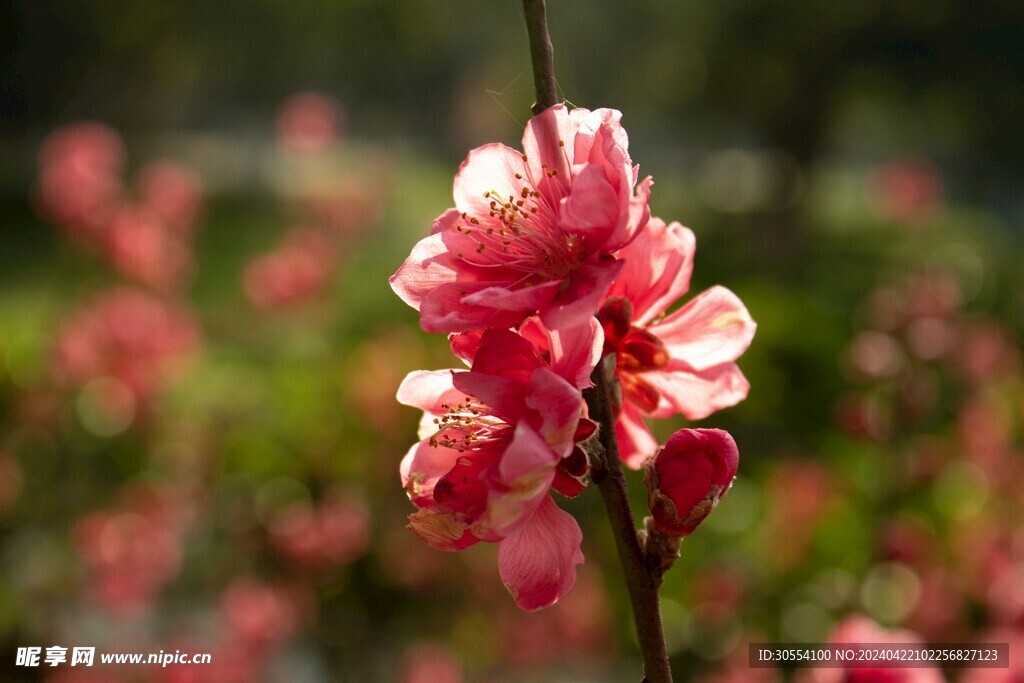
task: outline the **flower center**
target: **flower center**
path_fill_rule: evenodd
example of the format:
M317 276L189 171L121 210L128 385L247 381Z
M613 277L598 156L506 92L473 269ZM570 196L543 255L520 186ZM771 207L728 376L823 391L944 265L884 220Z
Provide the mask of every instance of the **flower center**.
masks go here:
M511 426L504 421L488 412L484 405L467 396L463 402L456 405L441 404L447 412L432 421L437 427L435 433L429 437L428 444L433 447L441 446L463 452L477 449L497 443L511 437Z
M571 179L560 182L559 171L542 164L543 175L541 179L535 178L527 162L527 156L522 154L523 170L514 174L517 187L515 193L505 194L493 189L482 193L489 205L488 216L473 216L463 213L462 218L466 225L457 225L455 229L470 237L476 244L471 255L461 251L458 256L471 265L483 267L500 266L524 271L526 282L540 275L542 279L560 278L578 267L583 258L584 242L579 235L569 233L559 227L558 208L560 200L569 191L566 185ZM543 193L537 189L543 185Z
M599 315L605 334L604 354L616 353L616 374L625 397L646 412L652 412L658 405L659 395L656 389L642 377L643 373L659 370L667 366L671 358L663 342L656 336L644 328L632 325L633 306L626 298L614 298L609 300L600 308Z

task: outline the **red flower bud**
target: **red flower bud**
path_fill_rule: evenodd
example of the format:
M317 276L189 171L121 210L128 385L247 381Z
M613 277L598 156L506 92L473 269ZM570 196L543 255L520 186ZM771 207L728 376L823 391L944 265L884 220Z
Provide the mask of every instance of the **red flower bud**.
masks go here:
M728 432L717 429L681 429L671 436L655 457L644 464L645 480L648 490L648 502L656 529L669 536L688 536L714 508L731 484L738 466L738 448Z

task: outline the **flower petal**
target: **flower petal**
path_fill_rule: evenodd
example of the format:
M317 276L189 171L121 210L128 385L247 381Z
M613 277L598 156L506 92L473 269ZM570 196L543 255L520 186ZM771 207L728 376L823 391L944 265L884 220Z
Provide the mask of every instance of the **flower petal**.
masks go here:
M546 195L558 199L568 191L567 185L571 177L570 170L574 162L573 151L579 123L586 110L576 109L571 112L562 104L557 104L531 118L525 129L522 142L527 161L529 176L537 185L535 189ZM554 176L547 175L551 170L556 172Z
M539 432L549 446L562 458L570 454L574 444L574 437L579 420L582 406L582 396L579 390L549 368L540 368L532 374L525 400L526 404L540 415L543 421L539 428Z
M550 333L551 369L579 389L588 388L593 385L589 377L601 357L604 343L603 329L597 318L591 317L584 324L565 328Z
M445 284L455 282L457 276L456 267L439 234L433 234L417 242L409 256L389 280L392 288L399 297L413 308L419 310L424 299L436 288ZM455 210L450 210L437 220L442 221Z
M456 389L453 380L453 370L447 370L433 371L415 371L408 373L399 386L396 397L399 403L419 409L437 416L443 414L448 411L444 405L454 405L460 402L463 398L460 391Z
M467 296L478 291L502 284L493 282L452 282L435 288L424 298L420 306L420 324L423 330L430 333L461 332L488 327L506 328L514 326L522 320L523 314L518 311L499 310L491 307L469 304L464 301Z
M605 259L596 263L584 264L569 276L568 285L565 289L559 292L552 303L540 312L541 321L551 330L557 330L584 324L597 312L599 304L622 269L623 265L619 260Z
M729 290L720 286L715 286L700 294L681 309L648 329L663 341L672 358L684 361L694 370L703 370L736 360L749 346L757 327L742 302Z
M453 195L458 212L464 212L470 217L483 221L489 218L491 198L487 194L498 194L503 201L510 196L517 197L523 182L514 176L525 172L525 164L520 153L513 149L499 143L491 143L475 149L470 152L457 173L454 182Z
M559 509L550 496L546 496L528 524L517 534L500 542L498 553L499 575L520 608L529 612L553 605L572 588L576 580L576 565L585 562L580 547L582 534L576 521L571 515Z
M498 467L498 476L488 496L485 518L474 531L478 536L503 538L517 534L529 521L537 508L547 496L560 458L535 431L524 423L520 423L516 428L513 439L502 455Z
M433 501L433 491L437 481L452 469L462 454L457 450L441 446L431 446L426 439L413 445L402 460L400 467L401 481L411 500L417 507L429 506Z
M620 211L619 201L614 190L600 167L595 165L587 165L574 180L571 194L562 202L560 214L560 223L563 228L580 234L592 244L598 246L604 243L609 233L617 224Z
M749 390L749 383L735 364L728 363L697 372L680 361L672 361L664 370L644 373L643 378L659 392L662 401L652 415L656 417L666 417L679 413L691 420L701 419L721 409L732 406L746 398Z
M562 280L552 280L528 287L512 288L500 285L479 290L465 297L462 301L466 304L494 309L501 311L514 311L520 313L520 319L549 303L553 298L562 284Z
M629 467L633 469L639 469L644 461L655 454L658 448L658 444L644 420L642 412L635 406L630 403L625 403L615 425L620 458Z
M455 385L459 391L463 392L462 397L471 396L489 408L488 413L492 412L507 421L513 422L519 419L522 415L524 408L525 385L516 379L478 372L472 371L459 373L455 378Z
M619 253L619 258L625 262L624 270L609 292L609 297L623 297L633 304L633 324L643 325L662 313L688 291L692 272L695 247L695 238L693 232L676 222L667 225L660 218L652 217L632 242Z

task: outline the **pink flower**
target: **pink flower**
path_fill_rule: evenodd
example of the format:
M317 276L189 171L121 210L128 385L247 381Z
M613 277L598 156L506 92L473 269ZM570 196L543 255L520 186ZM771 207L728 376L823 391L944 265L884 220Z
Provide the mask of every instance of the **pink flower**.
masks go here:
M489 144L471 151L454 179L455 206L436 219L431 235L421 240L390 281L394 290L404 301L419 311L421 327L428 332L458 332L487 327L512 327L537 311L548 329L561 329L581 324L595 313L601 300L624 266L613 254L630 242L648 217L649 177L637 185L637 170L629 159L627 135L620 124L621 113L607 109L570 111L558 104L530 120L523 137L524 154L500 144Z
M299 503L285 509L273 519L270 526L271 542L280 553L298 564L313 568L319 568L353 561L364 554L369 543L369 511L366 502L352 494L338 496L312 509Z
M94 123L81 123L59 129L47 137L40 152L39 198L42 214L87 245L92 246L105 227L110 214L122 192L120 176L125 160L125 148L119 135L108 127Z
M295 599L286 588L267 584L251 578L236 579L221 598L220 608L232 636L251 649L260 649L277 644L286 639L297 629L300 621L301 611Z
M114 214L106 235L107 256L112 264L125 276L161 292L170 292L180 289L192 269L192 252L181 236L168 230L156 213L144 206L124 206Z
M583 562L580 530L574 518L557 507L548 492L551 487L569 496L579 493L587 468L585 455L576 444L593 432L593 424L580 418L583 405L577 380L581 370L564 359L574 357L589 368L597 361L593 352L601 346L597 324L563 333L576 342L566 344L562 333L555 333L549 363L526 338L508 330L492 329L452 341L458 354L472 348L472 369L409 373L398 390L399 402L424 410L420 442L412 447L401 464L402 482L418 511L410 516L410 528L431 547L452 552L480 542L498 542L499 573L521 609L536 610L553 604L575 584L575 565ZM591 353L583 358L561 353L562 349L587 348Z
M189 169L171 162L159 161L148 164L137 173L135 181L137 198L152 210L169 230L186 236L192 233L203 211L203 199L200 181Z
M338 103L330 97L318 93L309 92L293 94L282 104L277 115L277 133L279 142L287 151L301 154L327 150L335 141L341 127L342 112Z
M735 442L726 431L715 429L681 429L671 436L656 457L645 462L645 480L648 490L648 504L653 516L655 528L668 536L683 537L690 535L717 505L721 497L728 491L737 470L739 454Z
M136 613L151 606L162 587L175 578L180 570L183 554L184 518L176 510L179 503L153 489L141 488L130 492L116 508L91 513L76 523L73 536L76 549L90 571L90 590L105 608L120 613Z
M129 388L136 398L141 398L158 389L180 371L184 363L196 353L200 343L200 331L196 322L187 310L173 306L149 294L126 288L119 288L103 294L64 323L59 331L54 358L54 371L60 383L78 388L97 378L109 377L117 380Z
M314 297L323 290L330 275L333 257L329 243L319 232L303 229L294 229L286 235L282 245L272 252L256 258L246 266L243 276L244 291L250 302L260 308L280 308L303 303Z
M401 669L401 673L398 680L402 683L462 683L463 678L461 665L448 648L440 644L423 641L416 643L405 652Z
M805 676L799 677L800 681L808 683L941 683L945 680L940 668L912 667L866 667L804 669ZM904 647L924 644L918 634L904 629L886 629L867 616L855 614L847 617L835 628L829 638L830 643L841 645L876 644L890 644Z
M667 317L658 318L673 302L688 291L695 246L693 232L677 223L667 224L655 217L619 255L626 265L599 312L605 334L605 353L617 353L616 375L622 390L622 404L616 425L621 458L635 469L658 447L644 421L644 416L667 417L678 413L692 420L701 419L720 409L734 405L745 398L750 385L734 362L748 347L757 328L743 304L730 290L719 286L710 288Z

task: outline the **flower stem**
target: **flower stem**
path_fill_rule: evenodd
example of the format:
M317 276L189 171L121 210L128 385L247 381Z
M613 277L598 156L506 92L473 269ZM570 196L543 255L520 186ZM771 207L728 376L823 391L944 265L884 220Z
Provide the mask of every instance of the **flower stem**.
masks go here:
M618 451L610 392L614 368L614 355L599 362L591 377L595 386L583 392L591 417L600 427L590 446L591 477L599 489L607 510L632 605L634 621L644 662L645 683L673 683L662 626L658 591L661 583L664 567L648 561L638 535L628 496L628 491ZM547 27L545 0L523 0L524 15L528 32L537 100L532 108L535 115L558 103L553 63L553 51Z
M597 484L607 509L618 553L623 569L632 606L635 627L644 661L644 683L672 683L672 676L664 638L658 591L661 583L662 568L649 565L639 539L628 496L628 491L618 451L609 388L610 381L608 364L600 362L591 376L595 386L584 391L590 418L599 424L597 438L599 447L591 450L590 457L593 481Z
M536 101L531 109L535 115L558 103L553 61L553 50L547 27L545 0L523 0L524 15L528 32L536 95Z

